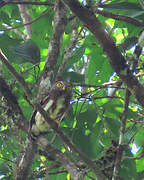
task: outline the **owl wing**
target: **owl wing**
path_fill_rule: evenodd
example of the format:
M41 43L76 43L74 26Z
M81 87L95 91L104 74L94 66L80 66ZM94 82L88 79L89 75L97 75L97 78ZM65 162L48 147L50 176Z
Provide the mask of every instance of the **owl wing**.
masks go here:
M35 120L36 114L39 112L37 110L33 110L35 111L33 112L30 120L29 129L29 134L33 134L31 135L35 136L39 135L40 132L36 126L36 121ZM45 104L47 103L49 99L49 95L45 97L43 101L42 100L40 104L44 107ZM32 131L37 131L35 133Z
M67 90L66 88L62 88L58 86L53 86L53 87L50 91L48 96L44 98L44 99L41 104L43 106L44 110L48 112L50 118L57 122L58 123L62 120L69 105L70 100L72 95L71 96L71 91ZM49 125L45 120L41 114L36 110L33 114L31 118L30 127L32 133L36 136L40 135L39 134L48 132L51 129ZM58 83L56 84L58 85L62 82Z

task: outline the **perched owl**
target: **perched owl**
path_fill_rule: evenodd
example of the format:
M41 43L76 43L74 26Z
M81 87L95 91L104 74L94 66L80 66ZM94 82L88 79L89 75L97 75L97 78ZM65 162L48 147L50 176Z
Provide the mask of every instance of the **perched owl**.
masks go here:
M49 92L48 96L43 100L41 104L45 110L46 111L48 112L50 118L57 122L59 122L64 118L65 114L70 102L72 96L72 92L70 86L66 85L63 81L59 81L54 84ZM48 132L50 130L50 126L49 125L44 119L42 115L37 111L35 111L32 116L30 124L30 130L32 135L36 137L41 134L44 133Z

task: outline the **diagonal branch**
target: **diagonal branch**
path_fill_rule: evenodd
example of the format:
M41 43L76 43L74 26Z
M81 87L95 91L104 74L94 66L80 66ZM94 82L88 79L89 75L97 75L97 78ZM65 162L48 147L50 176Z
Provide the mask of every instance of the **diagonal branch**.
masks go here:
M6 27L6 30L9 30L11 29L13 32L19 36L24 40L26 40L26 36L22 33L16 29L14 29L10 26L4 23L2 23L2 25L5 29ZM6 31L4 30L2 30L2 31Z
M1 8L2 6L12 4L10 5L21 4L25 5L23 4L32 5L41 5L54 6L54 4L49 2L36 2L22 1L11 1L11 0L7 2L6 2L3 0L2 1L2 3L0 5Z
M137 19L122 15L114 14L110 12L102 11L98 9L95 10L96 13L105 17L111 18L116 20L121 21L132 24L136 26L144 27L142 26L144 26L144 22Z
M143 106L144 106L144 87L138 82L137 78L133 75L128 66L126 63L126 61L113 41L108 34L104 29L102 25L96 17L95 15L90 9L83 6L76 0L70 1L72 0L63 0L64 3L69 6L69 7L73 13L75 13L88 29L92 32L95 37L99 42L103 48L109 59L109 62L113 69L127 86L130 91L136 98L139 103Z
M5 24L6 29L0 29L0 31L5 31L14 30L22 27L25 26L29 25L34 23L44 16L48 14L49 14L52 9L50 11L46 11L45 13L45 11L39 15L40 16L34 19L35 20L30 21L27 23L25 23L21 25L19 25L15 27L9 27L6 25ZM7 27L6 28L6 26L7 26Z
M58 135L65 144L69 146L71 150L77 153L79 159L80 159L96 174L99 180L105 180L105 179L104 175L102 175L98 167L96 167L95 163L88 158L84 153L77 148L61 130L58 126L58 124L50 118L49 117L48 113L45 111L39 103L33 103L33 99L34 99L32 94L29 88L28 87L27 83L25 81L22 76L20 76L18 72L11 66L7 59L1 51L0 56L0 58L1 60L13 75L19 82L23 88L26 94L34 108L39 111L50 126ZM27 155L23 155L22 157L26 157L27 157ZM26 162L25 158L23 160L23 162ZM31 149L33 150L34 146L33 145ZM31 152L31 150L29 154L30 156ZM28 150L27 151L28 153Z
M57 161L58 162L64 167L66 168L69 173L70 173L72 178L75 180L83 180L84 173L70 160L59 150L54 147L49 143L47 139L41 136L38 139L38 143L40 147L44 150L44 155L49 158L50 157Z
M7 103L8 106L10 107L13 121L17 126L25 132L28 133L28 130L29 124L26 119L20 107L16 98L5 81L2 76L0 72L0 92L5 99L6 99Z
M0 50L0 59L2 62L8 69L17 81L20 82L21 86L22 85L25 92L29 99L31 100L32 96L32 94L30 90L29 89L28 85L25 81L23 77L12 67L7 58L3 53L1 49Z

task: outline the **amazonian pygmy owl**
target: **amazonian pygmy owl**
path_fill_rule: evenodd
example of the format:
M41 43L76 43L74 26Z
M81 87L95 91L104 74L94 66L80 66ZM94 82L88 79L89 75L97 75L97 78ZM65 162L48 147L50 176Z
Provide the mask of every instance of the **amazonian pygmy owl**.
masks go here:
M66 84L62 81L59 81L55 83L50 90L47 97L45 97L41 104L43 107L45 111L47 111L50 118L57 122L60 122L64 117L67 109L70 103L71 98L72 96L72 92L70 86ZM50 131L50 127L43 117L38 111L34 111L34 112L31 119L30 126L31 131L30 129L32 135L37 136L43 133Z

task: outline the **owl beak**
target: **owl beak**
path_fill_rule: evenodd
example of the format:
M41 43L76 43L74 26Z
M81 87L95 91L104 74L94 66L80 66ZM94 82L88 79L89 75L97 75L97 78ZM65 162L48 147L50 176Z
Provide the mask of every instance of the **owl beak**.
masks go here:
M66 90L66 86L62 86L64 87L61 89L65 91Z

